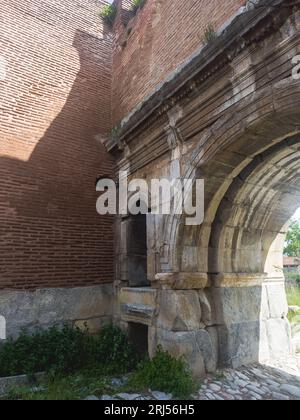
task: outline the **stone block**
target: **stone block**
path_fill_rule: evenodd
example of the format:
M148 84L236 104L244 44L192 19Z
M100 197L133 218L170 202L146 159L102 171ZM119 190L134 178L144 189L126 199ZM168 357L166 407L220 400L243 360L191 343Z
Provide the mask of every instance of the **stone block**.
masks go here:
M159 292L159 308L157 322L158 327L161 328L173 331L188 331L199 330L201 327L201 309L198 294L196 291L183 291L163 290Z
M121 316L123 321L130 322L135 322L151 326L156 312L156 302L157 292L155 289L147 288L124 288L120 290L119 296L119 300L121 308Z
M266 322L262 321L260 323L260 332L259 351L259 361L260 363L264 363L270 361L271 357L270 356L270 350L268 337L267 330L267 326Z
M219 344L219 363L221 367L228 367L237 368L245 364L249 364L254 362L258 362L259 358L260 327L260 321L255 321L253 322L245 322L237 323L225 326L218 326Z
M105 317L109 320L112 318L113 308L113 289L112 285L97 286L77 288L67 288L39 289L33 292L27 291L12 291L0 293L0 302L1 314L6 318L7 333L7 337L11 337L16 338L24 327L32 332L36 327L44 328L48 328L54 325L61 325L65 323L73 324L75 321L93 319Z
M194 272L186 273L182 272L180 273L162 273L156 274L155 278L155 282L153 282L153 286L156 288L170 289L179 290L198 290L207 287L208 283L208 278L207 273Z
M216 371L217 365L217 351L209 333L205 330L192 331L188 332L174 332L158 329L157 332L157 344L161 345L165 351L167 351L175 357L183 356L191 369L195 377L203 377L207 373L212 373Z
M254 322L259 320L261 310L262 290L261 286L256 286L254 287L243 287L213 288L212 293L217 311L217 324L222 325L226 325Z
M284 283L278 282L271 282L269 283L265 283L263 287L265 288L267 297L267 302L269 310L269 318L279 318L286 317L288 313L288 305L286 295L285 287Z
M291 335L291 330L290 325L287 319L270 319L266 321L267 337L269 345L270 357L272 359L280 359L285 358L293 353L293 349Z

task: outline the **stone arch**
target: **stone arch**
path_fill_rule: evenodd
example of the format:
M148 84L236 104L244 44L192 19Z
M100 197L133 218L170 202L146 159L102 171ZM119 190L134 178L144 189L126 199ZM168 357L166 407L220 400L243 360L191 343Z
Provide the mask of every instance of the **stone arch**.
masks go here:
M282 82L250 95L238 103L209 129L191 141L195 143L189 155L185 157L182 174L183 178L204 178L206 183L205 200L205 222L199 227L185 225L183 216L170 215L165 224L164 241L167 245L161 257L161 273L157 273L156 280L179 290L204 290L212 312L208 323L203 326L211 337L204 340L215 350L210 350L209 361L216 352L219 366L238 366L249 363L282 357L292 353L290 329L287 319L287 305L282 275L271 270L273 256L283 251L275 244L283 243L284 229L286 223L300 203L297 186L300 170L300 125L300 84L289 78ZM247 208L237 208L237 204L242 200L250 202ZM249 226L257 227L255 236L249 236ZM288 193L292 186L295 196ZM248 255L252 255L251 261L247 264ZM237 224L232 230L231 222ZM288 201L288 206L284 207L284 201ZM242 250L239 244L246 244ZM203 336L200 341L203 346L204 341ZM277 186L283 184L282 189Z
M234 180L255 158L272 146L290 138L300 132L300 83L289 78L279 83L254 93L241 100L227 112L211 127L192 139L194 145L185 160L188 164L183 165L182 178L205 178L205 219L203 224L197 228L185 226L184 217L172 214L166 219L163 244L168 244L161 256L161 264L162 272L208 273L209 247L211 228L222 200ZM191 256L186 264L187 253Z
M261 361L284 357L292 353L290 329L287 318L288 308L286 299L283 274L280 269L287 223L300 204L300 190L297 186L300 176L300 136L296 135L278 143L256 156L234 180L224 196L218 209L212 227L209 246L209 270L216 308L218 312L219 336L219 363L224 364L239 365L246 362Z
M213 223L209 246L211 250L209 258L209 273L266 273L266 267L271 271L270 250L276 241L281 243L280 255L282 253L284 242L279 240L280 236L284 237L286 224L300 205L300 189L296 186L300 179L300 136L298 135L281 142L255 157L252 161L234 180L222 200Z

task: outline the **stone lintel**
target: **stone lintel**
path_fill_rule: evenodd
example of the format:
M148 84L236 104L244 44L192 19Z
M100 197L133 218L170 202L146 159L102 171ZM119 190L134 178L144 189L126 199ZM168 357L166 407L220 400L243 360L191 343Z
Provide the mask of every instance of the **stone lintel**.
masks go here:
M119 300L121 308L121 317L123 321L128 322L133 322L138 323L149 326L152 325L153 320L155 316L156 308L157 294L157 290L149 288L121 288L119 295Z
M126 322L132 322L141 324L151 326L155 315L155 308L151 306L144 305L138 304L123 304L121 310L122 308L122 320Z
M207 273L197 273L199 272L192 273L188 273L180 272L178 273L162 273L156 274L155 279L156 280L152 282L152 286L157 289L162 289L185 290L196 290L203 289L209 286L208 281L208 277Z
M211 275L212 281L213 286L223 288L250 287L261 286L265 281L267 277L267 273L218 273L220 274Z

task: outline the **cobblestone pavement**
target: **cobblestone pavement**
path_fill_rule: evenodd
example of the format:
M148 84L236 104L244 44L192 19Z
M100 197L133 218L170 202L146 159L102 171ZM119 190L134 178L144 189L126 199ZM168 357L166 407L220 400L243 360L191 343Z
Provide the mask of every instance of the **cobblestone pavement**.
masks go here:
M205 379L199 392L193 396L193 400L300 400L300 355L297 357L291 357L290 359L267 365L252 365L235 370L231 369L223 370L216 374L209 376ZM173 396L160 392L149 390L149 394L134 394L126 393L118 394L113 396L105 395L100 398L93 396L86 398L86 400L168 400L172 400ZM123 380L115 379L113 381L115 385L121 385Z
M292 358L282 362L278 361L272 365L253 365L236 370L228 369L222 372L218 375L209 376L205 381L201 389L195 398L199 400L300 400L300 358Z

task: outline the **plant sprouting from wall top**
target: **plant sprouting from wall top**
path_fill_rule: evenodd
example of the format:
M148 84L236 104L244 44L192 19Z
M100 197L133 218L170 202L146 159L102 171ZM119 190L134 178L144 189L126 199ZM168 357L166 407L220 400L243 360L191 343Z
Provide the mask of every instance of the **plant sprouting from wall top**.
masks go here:
M117 139L119 136L121 132L121 125L119 122L118 124L114 126L111 130L110 134L110 138L115 139Z
M100 13L100 17L104 20L104 22L110 26L113 26L113 24L117 15L117 8L115 4L109 4L104 6Z
M206 28L204 34L203 42L206 46L207 45L214 41L217 37L217 33L214 26L210 23Z
M132 8L135 14L140 8L142 8L144 6L145 2L145 0L133 0L132 4Z

